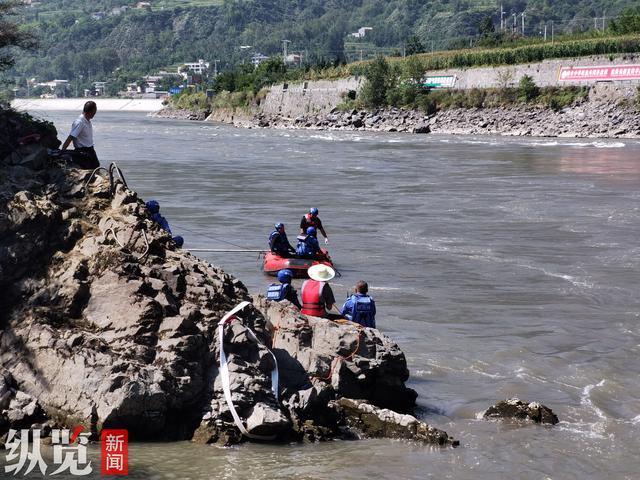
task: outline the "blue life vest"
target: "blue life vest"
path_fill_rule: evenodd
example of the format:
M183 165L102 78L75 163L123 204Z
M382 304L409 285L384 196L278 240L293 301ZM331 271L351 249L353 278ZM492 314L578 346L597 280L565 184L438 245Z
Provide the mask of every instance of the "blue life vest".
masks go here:
M277 253L281 253L288 254L290 247L288 239L285 233L274 230L269 237L269 246L272 251Z
M297 255L303 257L307 257L312 258L316 256L320 251L320 247L317 238L310 235L302 235L297 237L299 241L296 250Z
M351 300L353 300L353 306L351 312L351 320L354 322L367 327L375 328L375 316L373 302L370 296L364 296L352 295Z
M167 220L159 213L154 213L151 215L151 219L158 224L162 228L170 234L172 234L172 233Z
M281 284L273 283L268 286L267 291L267 298L270 300L276 301L278 302L284 300L286 297L288 288L288 284Z

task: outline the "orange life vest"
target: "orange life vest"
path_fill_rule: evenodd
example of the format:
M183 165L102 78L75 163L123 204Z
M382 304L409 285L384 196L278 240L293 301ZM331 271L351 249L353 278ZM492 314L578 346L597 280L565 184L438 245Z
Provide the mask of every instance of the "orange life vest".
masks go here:
M325 283L310 279L304 282L301 290L302 306L301 311L303 314L320 317L324 317L326 313L324 300L322 294Z

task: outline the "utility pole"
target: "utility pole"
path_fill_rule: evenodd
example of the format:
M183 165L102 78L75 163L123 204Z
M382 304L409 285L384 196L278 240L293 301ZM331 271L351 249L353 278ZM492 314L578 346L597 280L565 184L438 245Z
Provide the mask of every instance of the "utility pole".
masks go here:
M554 23L555 22L551 21L551 38L552 46L554 43Z
M361 48L360 53L360 60L362 63L363 59L363 51Z
M434 40L431 40L431 53L434 53Z
M516 13L512 13L513 19L513 32L515 32L517 28L517 15Z
M285 39L282 40L283 46L283 60L285 63L286 65L287 57L287 46L290 41Z
M500 30L503 31L504 29L504 22L503 18L506 12L503 9L503 5L501 2L500 9Z
M545 22L544 27L544 40L546 43L547 39L547 26Z
M214 78L218 76L218 67L217 69L218 64L220 61L219 59L215 59L214 62Z
M522 35L524 38L525 34L525 12L523 12L521 13L522 21Z
M602 30L604 33L605 29L605 23L606 11L603 11L602 24Z

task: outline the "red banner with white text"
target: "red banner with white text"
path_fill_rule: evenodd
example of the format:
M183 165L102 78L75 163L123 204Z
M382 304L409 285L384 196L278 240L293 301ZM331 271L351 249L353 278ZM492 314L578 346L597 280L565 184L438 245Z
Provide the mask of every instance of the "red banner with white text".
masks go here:
M558 80L561 81L602 81L625 80L640 80L640 65L636 64L630 65L602 66L589 66L567 67L561 67L559 71Z

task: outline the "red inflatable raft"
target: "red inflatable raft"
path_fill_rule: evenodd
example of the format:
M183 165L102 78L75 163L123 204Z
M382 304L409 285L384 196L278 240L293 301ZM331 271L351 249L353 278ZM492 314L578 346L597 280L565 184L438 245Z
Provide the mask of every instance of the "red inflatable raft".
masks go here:
M265 255L263 265L263 271L269 275L275 276L279 270L288 269L292 271L294 276L299 278L307 276L307 269L313 265L320 264L324 264L333 267L333 264L327 250L325 249L320 249L323 257L318 259L298 258L285 258L271 252L267 252Z

